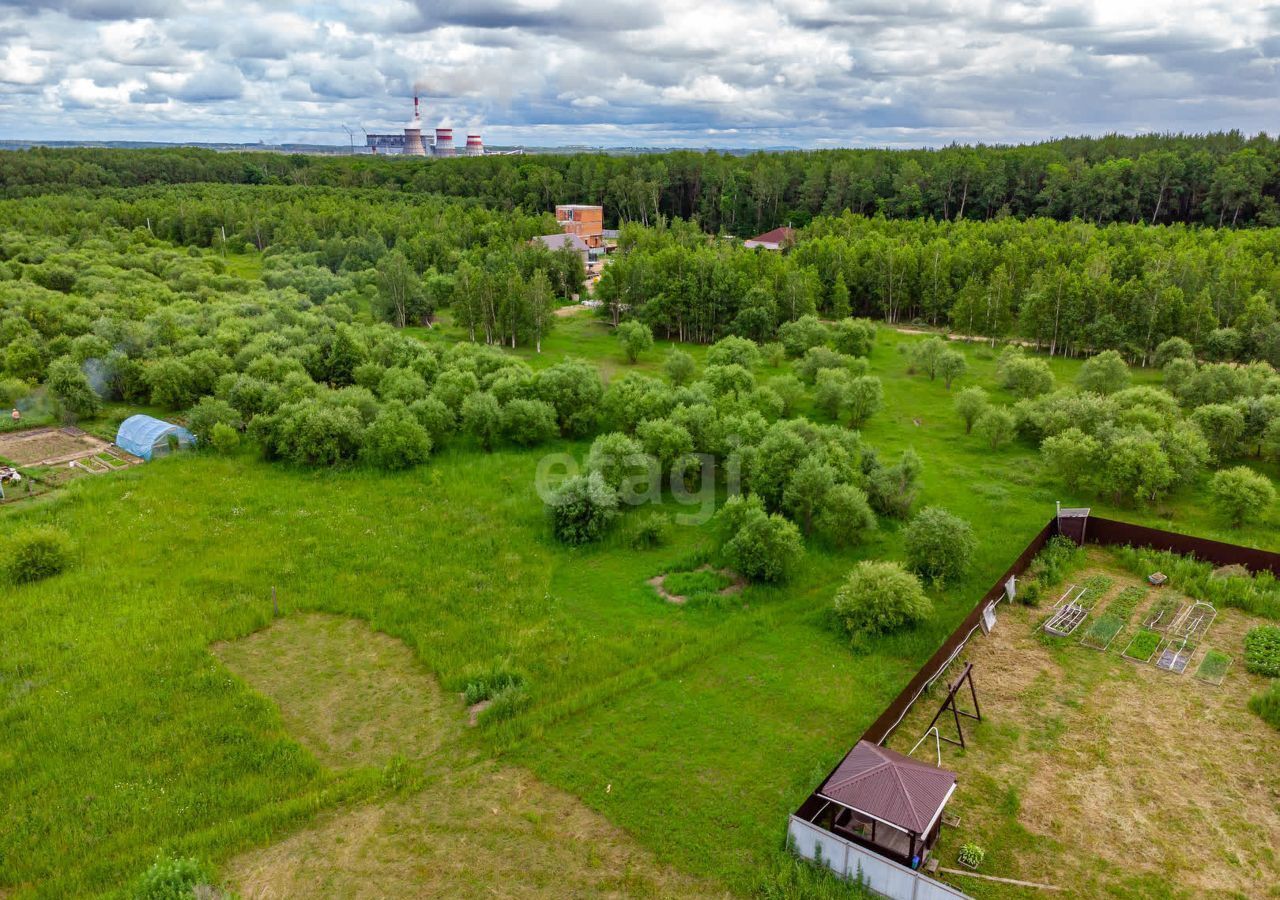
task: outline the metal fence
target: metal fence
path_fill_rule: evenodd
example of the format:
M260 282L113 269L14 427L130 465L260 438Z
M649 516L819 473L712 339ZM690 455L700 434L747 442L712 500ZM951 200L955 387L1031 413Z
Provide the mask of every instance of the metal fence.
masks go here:
M967 895L954 888L868 850L793 815L789 821L788 831L790 842L800 856L824 865L838 874L853 879L860 879L862 884L877 894L899 900L970 900Z
M1182 555L1189 555L1218 566L1240 564L1253 572L1268 571L1280 578L1280 553L1245 547L1099 517L1090 516L1086 523L1085 542L1108 546L1125 545L1172 552Z
M980 626L983 614L987 607L1005 596L1007 582L1025 571L1035 556L1057 532L1055 519L1049 522L1030 542L1011 566L992 586L907 685L863 734L862 739L881 745L890 735L922 692L945 669L961 650L969 638Z

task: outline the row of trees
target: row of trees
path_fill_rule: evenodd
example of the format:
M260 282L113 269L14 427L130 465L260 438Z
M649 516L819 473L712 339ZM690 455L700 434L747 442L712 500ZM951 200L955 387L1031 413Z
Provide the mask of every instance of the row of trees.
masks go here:
M1002 387L1021 398L1011 406L994 405L983 387L968 387L958 392L953 405L966 427L997 448L1019 437L1038 447L1048 467L1073 490L1102 495L1117 503L1150 503L1198 480L1207 469L1220 468L1210 481L1211 493L1234 525L1254 517L1270 505L1273 495L1268 478L1243 467L1229 468L1230 463L1245 457L1280 461L1280 375L1265 362L1247 366L1195 363L1188 342L1174 337L1157 348L1157 357L1164 361L1165 387L1130 386L1130 372L1119 355L1111 351L1089 359L1080 369L1074 387L1059 387L1044 360L1027 356L1020 346L1008 346L997 362L997 377Z
M815 217L844 212L952 221L1039 216L1095 222L1189 223L1219 225L1280 224L1280 143L1264 134L1251 138L1234 133L1076 138L1023 146L953 146L938 150L848 150L747 154L683 151L629 155L580 154L445 160L224 153L184 148L147 150L37 149L0 155L0 182L10 196L80 187L93 189L196 182L320 185L347 188L373 188L471 198L500 209L546 210L565 200L604 204L611 220L652 224L663 218L697 218L709 231L748 235L789 222L802 226Z
M1275 299L1280 296L1280 229L1241 232L1119 225L1105 227L1040 219L984 223L904 221L845 215L815 220L788 255L747 251L731 243L708 240L690 223L622 229L619 256L606 269L596 291L611 319L636 316L666 335L682 340L713 341L728 333L769 341L781 325L807 314L836 319L853 314L897 323L918 322L992 340L1022 339L1052 354L1080 354L1115 348L1136 364L1150 363L1156 346L1173 335L1188 339L1202 355L1219 360L1265 359L1280 364L1280 330Z

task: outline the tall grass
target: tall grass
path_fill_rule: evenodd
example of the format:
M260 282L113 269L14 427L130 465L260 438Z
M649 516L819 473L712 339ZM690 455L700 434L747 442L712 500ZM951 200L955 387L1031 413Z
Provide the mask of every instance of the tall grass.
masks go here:
M1168 576L1170 585L1195 599L1209 602L1219 607L1234 607L1254 615L1280 620L1280 582L1269 572L1260 572L1251 576L1233 572L1216 575L1214 565L1187 556L1144 548L1118 548L1117 554L1123 565L1136 575L1144 577L1158 571Z

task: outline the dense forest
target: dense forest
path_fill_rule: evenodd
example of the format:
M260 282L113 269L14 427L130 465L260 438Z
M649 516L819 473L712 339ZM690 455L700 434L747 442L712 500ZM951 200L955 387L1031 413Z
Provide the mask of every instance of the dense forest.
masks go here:
M936 150L841 150L740 155L687 151L631 156L595 154L511 156L448 160L224 153L180 148L160 150L40 149L0 154L0 189L9 197L84 187L93 189L201 182L377 188L471 198L498 209L546 210L558 202L602 203L610 223L633 221L651 225L663 217L698 220L706 231L744 236L783 224L806 225L815 217L845 212L909 219L923 217L941 221L985 221L1006 216L1075 219L1093 223L1203 224L1217 226L1280 225L1280 142L1265 135L1250 138L1235 133L1072 138L1025 146L954 146Z
M785 256L744 250L736 243L707 240L697 229L682 222L655 228L624 226L619 257L607 267L596 292L609 315L640 317L662 333L686 340L709 341L729 332L768 341L781 323L809 314L838 319L851 314L902 323L945 326L962 334L998 340L1023 339L1051 353L1081 354L1116 348L1137 364L1147 364L1157 344L1175 335L1188 339L1204 356L1219 360L1263 359L1280 364L1280 331L1274 302L1280 295L1280 229L1228 230L1115 224L1101 227L1077 221L1062 223L1046 219L950 222L869 218L847 214L815 219Z

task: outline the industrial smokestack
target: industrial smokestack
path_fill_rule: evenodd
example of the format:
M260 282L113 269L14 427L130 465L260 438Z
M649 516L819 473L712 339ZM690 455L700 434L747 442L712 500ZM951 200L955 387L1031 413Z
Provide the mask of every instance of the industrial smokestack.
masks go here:
M457 155L453 143L452 127L437 127L435 131L435 139L434 152L436 156L451 157Z
M422 139L422 128L419 110L419 100L417 95L414 95L414 117L404 130L404 151L405 155L426 156L427 152Z
M468 134L466 141L465 155L469 157L476 157L485 155L481 135L477 134Z

